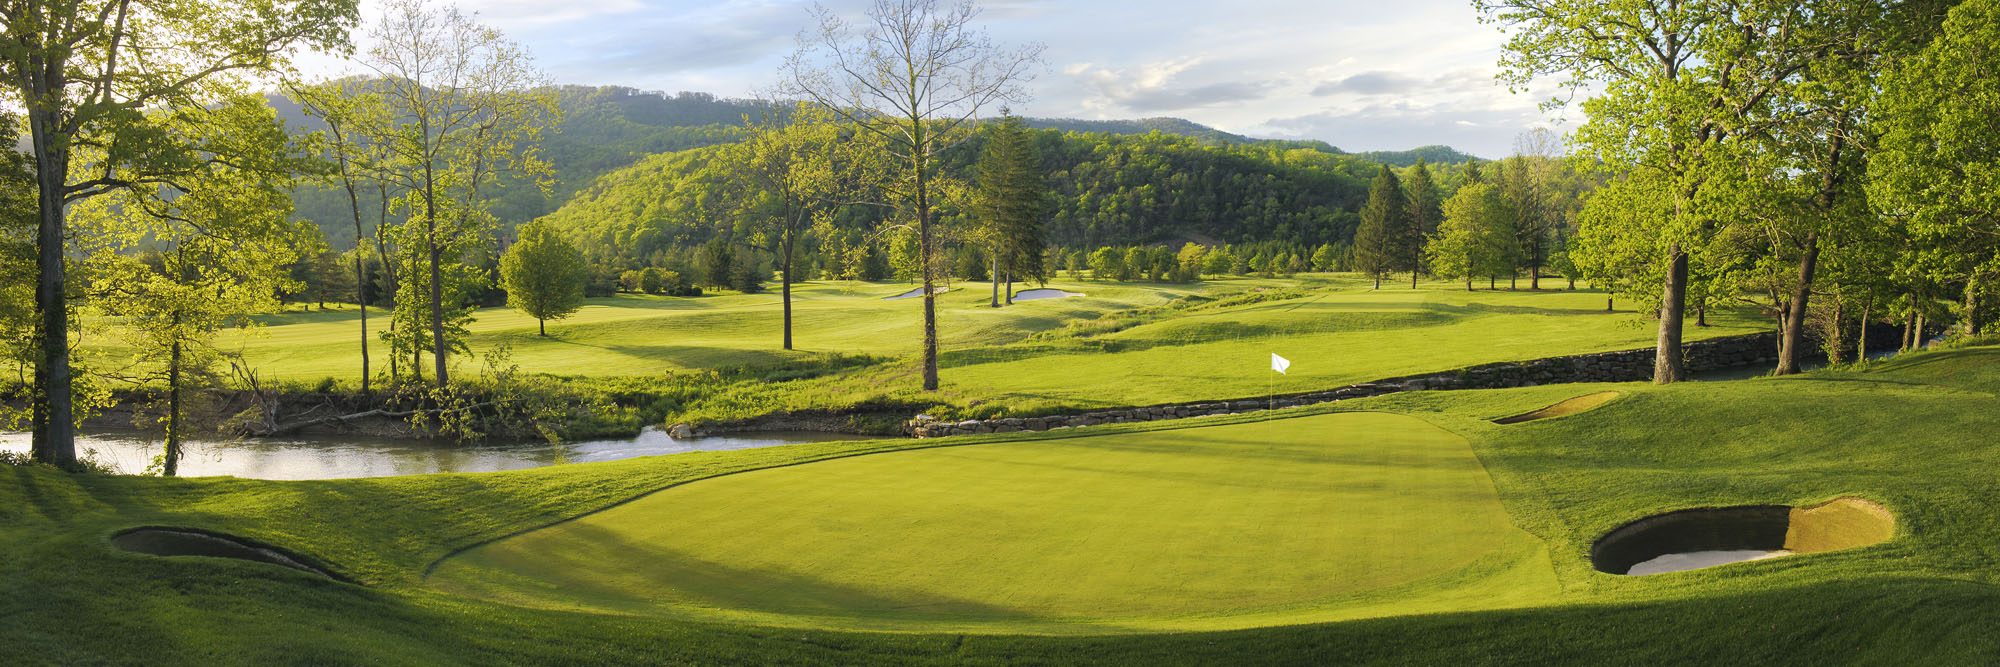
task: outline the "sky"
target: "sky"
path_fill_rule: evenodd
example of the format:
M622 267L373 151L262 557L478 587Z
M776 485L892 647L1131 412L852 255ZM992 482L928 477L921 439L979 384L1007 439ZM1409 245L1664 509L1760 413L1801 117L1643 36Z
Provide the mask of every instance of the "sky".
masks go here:
M1399 150L1441 143L1488 159L1511 153L1516 136L1539 126L1563 131L1569 123L1537 106L1558 91L1547 86L1515 95L1494 80L1504 36L1496 26L1482 24L1467 0L1232 0L984 0L976 22L1000 45L1043 44L1045 65L1028 85L1033 100L1013 106L1017 115L1093 119L1178 117L1254 138L1320 139L1348 151ZM527 47L554 81L567 84L616 85L663 92L698 91L725 97L749 97L774 86L784 57L796 50L798 33L811 24L810 2L767 0L460 0L458 5ZM859 15L867 0L824 0L834 11ZM364 0L364 31L379 15L379 1Z

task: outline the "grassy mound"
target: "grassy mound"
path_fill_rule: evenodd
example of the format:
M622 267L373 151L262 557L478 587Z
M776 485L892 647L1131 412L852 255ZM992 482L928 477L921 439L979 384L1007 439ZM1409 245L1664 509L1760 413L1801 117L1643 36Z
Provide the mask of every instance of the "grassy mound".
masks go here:
M1509 425L1575 414L1598 407L1618 397L1620 392L1612 391L1604 391L1576 397L1530 412L1495 420L1496 424Z
M1540 546L1512 527L1492 485L1463 438L1407 416L1357 412L1246 424L892 452L737 474L687 484L597 513L463 552L442 562L428 581L443 590L518 603L642 613L709 614L773 624L918 630L1042 630L1073 623L1107 629L1222 627L1317 619L1361 604L1416 602L1484 581L1451 574L1477 565L1483 575L1520 568L1507 587L1482 587L1494 607L1552 594L1555 586ZM1399 585L1393 597L1368 593Z
M1862 547L1884 542L1895 534L1895 521L1893 515L1880 504L1857 498L1839 498L1814 507L1792 509L1789 514L1788 526L1784 542L1784 549L1798 554L1815 553Z

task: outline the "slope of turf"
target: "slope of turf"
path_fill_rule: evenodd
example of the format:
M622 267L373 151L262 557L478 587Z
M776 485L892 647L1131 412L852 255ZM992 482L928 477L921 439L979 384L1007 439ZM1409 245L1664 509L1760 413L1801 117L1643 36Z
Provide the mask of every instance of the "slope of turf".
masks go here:
M920 449L743 473L687 484L591 515L467 551L442 562L429 581L444 590L511 602L630 612L706 615L788 625L916 630L1047 631L1074 624L1089 630L1224 627L1409 612L1450 591L1487 584L1496 572L1519 570L1500 587L1480 586L1481 607L1517 606L1552 595L1555 585L1540 544L1513 529L1488 478L1463 438L1408 416L1348 413L1235 425ZM1478 577L1452 575L1479 563Z
M1520 609L1484 609L1477 594L1423 613L1231 630L1065 636L914 631L882 633L519 606L437 591L423 584L424 568L457 550L597 511L669 486L731 472L926 445L1039 441L1053 434L979 436L938 443L829 443L755 451L691 454L503 473L314 482L73 476L25 466L0 469L0 663L296 664L301 663L493 664L498 663L1014 664L1313 663L1374 664L1996 664L2000 657L2000 502L2000 449L1989 435L2000 430L2000 346L1913 354L1864 371L1821 371L1803 377L1665 386L1626 384L1404 394L1287 413L1304 415L1360 408L1411 415L1465 437L1487 470L1512 523L1544 543L1560 593ZM1896 516L1892 538L1870 546L1645 577L1610 576L1589 567L1592 540L1632 519L1678 509L1753 504L1813 505L1845 495L1879 502ZM189 527L237 535L297 552L364 583L351 586L277 566L226 559L146 556L114 550L109 536L142 525ZM1489 422L1593 391L1620 391L1622 399L1569 417L1505 426ZM1168 424L1093 426L1084 436L1157 431Z

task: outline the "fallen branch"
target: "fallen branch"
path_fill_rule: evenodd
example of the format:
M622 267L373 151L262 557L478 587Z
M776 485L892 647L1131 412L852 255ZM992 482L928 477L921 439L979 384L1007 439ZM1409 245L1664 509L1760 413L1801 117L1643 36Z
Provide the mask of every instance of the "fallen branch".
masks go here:
M336 415L270 427L262 432L252 434L258 437L266 437L289 434L311 427L335 423L349 425L351 421L365 419L408 419L418 415L441 416L461 413L508 403L516 402L520 399L511 399L485 402L451 409L443 409L392 411L381 409L376 409L345 415Z

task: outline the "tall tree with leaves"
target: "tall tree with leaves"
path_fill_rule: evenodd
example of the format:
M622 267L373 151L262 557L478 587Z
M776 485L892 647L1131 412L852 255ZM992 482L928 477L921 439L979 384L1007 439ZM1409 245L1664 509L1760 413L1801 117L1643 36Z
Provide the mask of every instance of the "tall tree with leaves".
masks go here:
M366 134L386 153L381 175L407 194L397 203L410 214L396 234L400 250L397 318L406 318L407 346L412 355L428 350L433 355L435 384L441 388L450 385L449 355L464 346L456 333L472 309L461 300L482 277L462 264L469 254L485 251L491 243L493 222L480 190L507 174L546 185L550 170L535 148L543 132L559 115L554 93L521 46L454 7L434 8L424 0L391 0L383 19L369 31L373 44L360 63L375 74L380 90L379 111L364 120Z
M358 19L354 0L212 0L198 3L127 0L48 1L6 0L0 3L0 58L6 106L25 109L37 173L39 211L36 309L39 321L34 418L34 456L65 467L75 462L74 375L71 368L71 310L67 295L68 227L65 211L70 204L114 190L153 185L175 178L200 160L186 141L155 125L150 110L194 108L218 103L253 74L281 70L299 49L345 49L347 28ZM72 159L78 147L98 147L97 157L80 163Z
M1464 279L1467 292L1473 289L1472 279L1479 275L1493 275L1504 270L1510 270L1511 247L1514 240L1506 220L1510 214L1504 201L1490 184L1474 181L1462 186L1443 206L1444 221L1437 232L1432 235L1424 250L1431 270L1440 278Z
M1408 199L1407 225L1405 243L1410 256L1406 261L1411 272L1411 289L1417 288L1419 274L1424 270L1425 240L1438 231L1442 215L1442 202L1440 193L1425 160L1419 159L1410 172L1406 187Z
M937 158L966 139L980 110L996 104L1026 101L1025 85L1040 62L1040 44L1002 50L971 24L979 12L970 0L945 6L937 0L875 0L865 12L864 24L858 27L825 6L814 7L815 29L802 34L799 50L786 61L783 92L808 98L877 137L889 156L903 166L903 179L895 189L895 202L909 217L916 229L923 294L923 390L939 388L935 284L939 276L933 210L938 192Z
M1868 188L1871 200L1908 232L1910 244L1899 263L1914 285L1960 285L1958 322L1967 334L1980 330L1986 306L1979 298L1994 289L2000 276L2000 155L1993 148L2000 139L2000 80L1993 75L2000 62L2000 0L1969 0L1950 11L1941 35L1913 57L1894 65L1883 79L1876 117L1882 145L1869 166L1873 179Z
M1353 262L1357 270L1374 278L1374 289L1379 289L1384 276L1402 268L1409 260L1409 200L1394 172L1384 164L1371 184L1368 201L1362 211L1362 220L1355 237Z
M1505 25L1510 35L1502 58L1503 78L1518 88L1541 76L1556 75L1573 91L1595 86L1604 91L1581 104L1589 120L1576 133L1577 143L1592 157L1615 169L1647 171L1639 177L1671 204L1667 216L1601 215L1594 218L1632 225L1625 233L1596 236L1652 243L1651 260L1662 268L1644 273L1658 278L1659 329L1654 378L1657 383L1679 382L1684 376L1682 337L1690 261L1735 215L1706 188L1713 175L1740 165L1740 138L1764 132L1768 122L1751 115L1820 55L1808 32L1799 29L1813 14L1792 0L1719 1L1710 0L1474 0L1484 19ZM1627 198L1593 198L1595 207ZM1561 107L1560 98L1544 106Z
M292 283L283 266L298 261L305 250L315 248L319 231L308 222L292 220L289 194L298 174L316 170L312 160L293 141L261 98L246 94L214 108L168 112L156 124L197 143L204 160L169 183L133 189L80 206L75 219L90 241L94 304L129 321L126 336L146 365L138 379L166 383L162 474L176 475L184 434L187 390L213 380L213 365L222 357L212 340L222 328L255 326L251 316L276 309L277 295Z
M783 309L783 349L793 350L792 284L803 278L799 262L803 244L816 228L829 228L837 207L857 198L873 169L857 156L857 144L848 140L830 112L812 104L801 104L769 113L749 127L749 137L724 151L719 158L732 170L735 234L777 258Z
M975 168L977 189L972 210L987 234L992 251L994 297L991 306L999 307L1000 283L1007 282L1007 303L1012 304L1012 283L1016 277L1043 278L1043 257L1046 246L1042 227L1046 215L1048 191L1045 178L1029 144L1021 120L1006 113L1001 121L987 126L985 150Z
M500 259L500 275L510 305L537 319L539 335L546 336L546 320L563 319L576 312L583 305L588 269L582 254L571 242L546 223L534 222L519 228L517 241Z
M328 140L324 149L334 159L334 177L347 195L355 236L353 263L355 298L359 311L360 345L360 388L364 395L371 390L368 312L368 278L365 269L368 232L364 224L360 191L366 187L372 171L384 161L379 142L369 141L356 127L366 119L381 116L380 97L361 80L347 78L327 81L314 85L288 83L291 97L300 103L307 113L320 119L327 127ZM385 196L380 205L387 207Z

